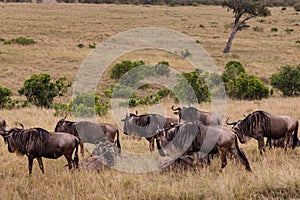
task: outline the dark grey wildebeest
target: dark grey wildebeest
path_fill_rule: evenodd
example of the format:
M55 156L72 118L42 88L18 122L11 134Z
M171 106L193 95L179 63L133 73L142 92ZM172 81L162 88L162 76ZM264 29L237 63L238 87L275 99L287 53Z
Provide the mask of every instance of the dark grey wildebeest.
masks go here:
M76 122L64 120L67 118L65 117L60 120L57 123L54 131L57 132L64 132L69 133L77 137L80 141L81 153L83 157L84 153L84 147L83 143L88 143L95 144L99 142L104 142L107 140L112 143L117 143L116 144L120 151L121 147L119 139L119 131L114 125L107 123L95 123L87 121L82 121ZM116 138L116 142L115 141L115 136Z
M210 153L215 147L217 148L220 156L221 162L221 168L224 168L227 164L226 154L229 152L236 156L241 162L245 167L247 171L251 171L251 168L247 158L244 152L239 148L237 138L230 128L222 126L205 126L202 122L196 121L187 121L176 126L170 129L159 129L159 135L163 152L167 155L172 157L173 156L179 154L179 156L186 153L193 153L193 159L195 164L199 163L199 151L200 151L206 154Z
M66 133L54 132L49 132L41 128L35 128L25 129L13 128L9 130L5 130L5 125L6 123L2 121L0 129L0 135L4 138L4 142L8 145L8 150L11 154L15 152L22 155L26 155L28 158L29 175L33 174L32 173L32 169L33 161L36 158L38 161L40 169L44 174L44 169L43 165L42 158L43 157L51 159L56 159L64 155L68 163L69 169L72 169L74 164L77 169L79 160L78 155L78 148L79 142L78 138L72 135ZM75 149L75 155L73 160L72 157Z
M193 107L182 107L174 108L174 106L171 107L171 108L174 112L174 114L179 115L180 122L185 121L189 121L198 120L205 124L206 125L221 125L221 121L216 115L209 112L207 112L201 111Z
M285 150L287 149L291 135L294 131L293 142L292 147L295 148L297 144L298 140L298 121L295 119L288 116L276 115L272 115L264 111L259 110L252 113L247 116L242 120L235 122L229 123L227 118L226 123L229 125L233 125L233 130L237 135L241 143L246 143L249 138L255 138L258 142L258 147L261 154L265 153L264 137L272 139L278 139L284 137L284 146Z
M166 118L160 115L156 114L145 114L139 115L131 113L130 114L126 114L126 115L125 119L120 120L125 123L124 124L124 134L128 135L132 134L139 137L143 137L147 139L149 143L149 148L152 153L154 150L154 140L156 139L157 133L157 127L160 127L169 128L173 125L178 124L178 119L172 118ZM160 149L160 145L157 141L157 145L158 149Z

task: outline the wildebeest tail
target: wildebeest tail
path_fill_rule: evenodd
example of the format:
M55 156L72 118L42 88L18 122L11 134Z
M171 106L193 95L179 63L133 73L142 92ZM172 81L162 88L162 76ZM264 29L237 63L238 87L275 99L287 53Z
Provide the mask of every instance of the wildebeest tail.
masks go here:
M235 145L236 145L239 157L243 160L243 164L246 166L246 170L249 171L251 171L251 168L248 160L245 154L240 148L238 144L237 136L235 136Z
M75 148L75 153L74 160L75 168L78 168L79 164L78 149L79 149L78 145L79 147L79 143L80 143L78 138L75 138L75 143L76 141Z
M292 148L295 148L297 146L298 140L299 140L297 134L298 136L298 122L297 120L295 130L294 131L293 144Z
M117 132L117 140L116 141L117 147L121 149L120 141L119 140L119 130L117 130L116 134Z

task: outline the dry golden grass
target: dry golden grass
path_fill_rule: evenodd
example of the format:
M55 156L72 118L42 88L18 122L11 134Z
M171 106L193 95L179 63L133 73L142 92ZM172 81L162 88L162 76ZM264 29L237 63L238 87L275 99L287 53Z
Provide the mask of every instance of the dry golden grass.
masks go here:
M266 79L278 68L285 64L298 65L300 60L300 48L294 41L299 40L300 22L299 16L290 8L282 12L280 8L271 8L272 15L262 23L255 19L248 22L253 27L263 27L263 32L255 32L250 28L237 33L230 55L221 54L231 30L226 28L233 20L232 15L225 8L209 6L189 7L112 5L52 4L0 4L0 37L7 39L23 36L33 38L37 43L30 46L8 45L0 44L1 77L0 85L11 88L15 95L25 80L35 73L45 72L56 78L64 75L73 82L81 64L92 49L87 48L88 44L99 43L119 32L141 27L166 27L186 34L201 43L214 60L221 72L227 61L234 59L241 61L248 71ZM299 149L285 153L280 149L267 151L266 158L260 157L257 148L257 142L253 140L249 143L241 146L246 151L253 173L246 172L241 164L228 161L228 165L223 171L219 172L220 163L219 159L214 159L211 166L197 171L171 172L154 172L143 174L128 173L106 169L100 173L81 171L71 173L63 167L66 162L63 157L57 160L44 160L45 174L42 175L35 160L32 178L28 176L27 159L9 153L2 139L0 139L0 159L1 199L281 199L300 198L300 190ZM259 109L275 114L288 115L300 120L298 105L300 98L283 98L276 96L260 101L226 101L226 116L234 120L241 119L243 115ZM0 110L0 116L5 118L10 129L17 121L28 127L41 127L52 131L60 117L54 117L54 110L32 108L13 110ZM141 59L152 64L162 60L169 61L172 67L182 70L190 68L184 60L160 51L150 52L146 50L125 55L119 59ZM148 152L148 143L144 140L133 139L121 134L121 144L124 150L135 152ZM122 125L110 112L107 116L101 117L99 121ZM166 101L161 104L168 116L175 117L170 110L172 103ZM212 109L210 103L202 103L199 108L209 111ZM151 112L151 108L145 106L136 109L141 113ZM293 33L287 34L284 28L294 28ZM79 49L75 46L82 42L86 48ZM271 27L276 27L280 30L276 33L271 32ZM205 28L198 27L201 23Z
M94 43L98 44L113 35L133 28L148 27L163 27L175 30L183 33L198 41L211 56L221 72L226 64L230 60L235 59L241 61L248 71L266 79L279 67L286 64L299 65L300 46L295 43L299 39L300 23L299 15L289 6L285 12L278 7L271 8L272 17L263 18L264 22L259 22L261 18L248 21L251 27L238 33L233 43L231 54L225 55L222 52L231 30L227 27L233 22L232 12L227 12L225 8L212 6L184 7L152 6L117 5L49 4L1 4L0 38L8 39L24 36L32 38L38 43L29 46L11 45L4 45L0 43L1 76L0 85L13 89L14 94L17 94L17 90L21 87L25 79L29 78L32 74L45 72L56 78L65 75L69 80L73 81L80 66L91 50L87 45ZM140 51L125 56L120 59L142 59L147 62L156 63L163 59L169 61L172 67L182 68L186 65L175 58L164 55ZM263 32L256 32L251 28L256 26L263 28ZM283 30L287 28L294 28L293 32L289 35ZM80 43L86 46L80 49L75 46ZM278 28L278 32L270 32L273 27ZM199 27L202 24L204 28Z
M69 172L67 168L63 168L66 162L64 158L53 160L44 159L45 174L42 175L35 160L32 178L28 176L27 158L8 153L7 148L1 138L0 143L0 174L2 185L0 191L4 199L39 199L43 198L52 199L266 199L299 198L299 186L300 176L299 161L300 149L292 150L285 154L282 149L267 150L267 157L261 157L257 148L257 142L253 140L246 144L240 146L245 150L253 171L252 173L247 172L239 162L230 160L224 170L220 172L220 162L218 158L213 159L211 166L196 171L168 172L151 172L143 174L138 174L106 169L99 173L82 171ZM242 114L247 114L255 110L262 109L275 114L287 114L300 120L300 112L295 108L300 98L271 98L266 100L253 102L247 101L237 101L227 100L227 112L226 116L230 116L234 120L242 118ZM9 127L13 127L16 122L21 122L27 127L39 126L52 131L60 117L54 117L52 110L32 108L13 110L1 110L1 117L5 118ZM148 152L148 145L145 139L139 140L121 134L121 144L124 150L137 153ZM112 117L109 115L98 119L102 121L116 123ZM208 111L211 105L201 103L200 108ZM147 112L148 107L136 108L142 112ZM172 104L165 103L165 108L168 112ZM167 115L174 117L171 113Z

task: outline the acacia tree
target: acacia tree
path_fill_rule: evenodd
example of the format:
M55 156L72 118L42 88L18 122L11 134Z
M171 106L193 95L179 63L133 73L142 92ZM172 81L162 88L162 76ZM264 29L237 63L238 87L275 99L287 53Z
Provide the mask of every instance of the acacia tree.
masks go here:
M226 46L223 51L223 53L228 53L230 50L232 43L234 37L241 26L248 20L257 17L266 17L270 15L271 14L269 10L263 3L263 1L259 0L225 0L222 2L222 6L228 8L228 10L232 10L234 15L235 20L234 22L234 26L229 38Z

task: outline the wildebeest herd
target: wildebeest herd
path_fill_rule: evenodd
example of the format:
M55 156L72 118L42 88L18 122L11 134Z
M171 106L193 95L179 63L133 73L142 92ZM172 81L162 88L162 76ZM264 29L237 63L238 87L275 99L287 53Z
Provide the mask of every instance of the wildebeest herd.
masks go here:
M133 135L145 138L149 141L149 148L152 153L154 149L155 140L160 157L173 157L176 163L189 163L192 167L201 165L202 159L199 159L199 155L206 155L209 164L210 155L218 154L221 161L221 168L225 167L227 163L227 157L233 156L239 160L245 167L246 171L251 171L251 167L246 155L246 152L239 147L238 140L242 143L246 142L251 138L255 138L258 142L258 147L261 154L265 154L265 145L264 138L267 138L266 146L282 147L286 150L291 147L294 148L300 144L298 137L298 121L290 117L286 116L272 115L263 111L256 111L247 115L245 118L236 122L228 122L228 118L225 123L233 127L221 126L221 119L212 113L200 111L193 107L180 107L176 108L172 107L175 115L179 115L179 118L166 118L157 114L149 114L127 113L124 119L121 120L124 124L123 130L125 135ZM0 117L0 133L8 147L8 151L12 153L17 153L28 157L29 174L31 175L33 160L37 158L40 169L44 173L42 158L56 159L63 156L67 159L69 169L78 168L79 162L78 150L80 145L82 157L84 157L84 143L101 144L111 144L118 149L117 153L122 157L118 128L111 124L107 123L96 123L85 121L75 122L67 121L65 117L58 121L53 133L41 128L33 128L25 129L23 125L19 128L16 127L6 130L6 121ZM99 150L95 148L92 154L94 158L89 160L99 163L96 158Z

